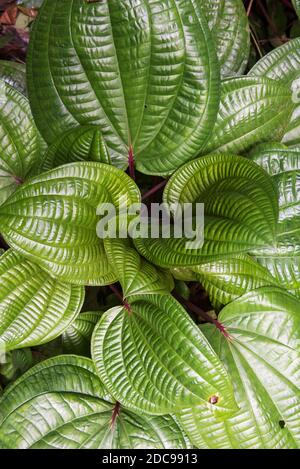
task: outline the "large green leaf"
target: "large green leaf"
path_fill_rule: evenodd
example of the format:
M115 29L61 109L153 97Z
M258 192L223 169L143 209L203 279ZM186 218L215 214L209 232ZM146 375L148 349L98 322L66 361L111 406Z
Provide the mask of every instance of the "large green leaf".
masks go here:
M160 417L135 415L112 401L95 373L94 366L90 359L73 356L60 356L46 361L36 366L24 375L6 391L0 402L0 439L4 448L25 449L29 448L56 449L130 449L189 448L189 443L177 422L172 416L165 415Z
M264 286L275 285L279 286L280 284L270 273L267 269L262 266L254 259L250 256L246 254L200 265L192 268L196 275L197 280L201 283L209 295L210 300L216 308L220 308L220 306L228 303L248 292Z
M300 189L300 151L296 148L289 148L282 144L268 144L258 147L251 155L251 159L264 168L272 177L278 188L279 196L279 220L277 230L277 241L275 245L271 247L263 253L257 253L259 262L268 268L272 275L277 278L280 284L298 296L300 296Z
M220 362L201 333L180 304L169 295L146 295L128 306L112 308L103 315L95 329L92 341L92 355L101 380L113 396L122 404L131 409L156 414L163 414L180 410L204 402L210 409L225 415L230 411L236 410L232 394L231 384ZM218 395L218 405L211 404L211 398Z
M248 294L226 306L219 317L231 339L227 338L211 325L205 325L202 329L224 363L232 379L236 400L240 408L236 414L224 421L215 418L203 406L182 413L180 420L192 441L197 447L247 449L300 448L300 304L295 298L279 288L270 287L257 290Z
M45 149L45 145L34 123L31 113L29 103L26 97L11 85L2 79L0 79L0 145L1 149L0 154L0 205L6 200L28 176L36 171L42 159Z
M300 78L300 38L296 38L273 50L265 56L253 67L249 73L249 75L262 77L266 77L277 80L286 85L290 86L293 94L293 100L296 106L290 122L286 129L286 133L283 137L283 142L289 145L300 144L300 119L299 115L300 111L300 94L299 90Z
M91 338L95 327L101 316L102 312L84 312L79 315L62 334L62 341L63 349L65 353L72 353L83 356L90 356L91 350Z
M174 287L174 283L172 277L169 273L158 268L148 262L137 253L129 239L111 239L107 238L104 242L105 250L109 261L122 287L124 299L135 295L154 294L168 294Z
M64 164L79 161L95 161L109 164L111 163L109 154L104 140L100 131L99 127L93 126L80 126L70 130L60 136L48 149L42 162L42 170L46 171Z
M207 141L216 117L219 100L219 72L213 38L210 33L200 0L142 0L138 2L131 0L115 0L92 2L77 0L45 0L33 27L27 65L29 94L34 116L41 132L48 143L53 143L61 133L80 124L99 125L113 160L123 166L126 161L135 157L139 171L154 174L168 174L200 151Z
M96 212L100 203L113 203L116 208L121 210L134 203L140 203L140 194L138 188L131 179L123 171L105 164L89 162L79 162L60 167L36 177L20 187L0 209L0 230L9 244L25 256L37 263L56 277L71 283L82 284L106 284L114 282L116 278L110 267L104 250L103 241L98 238L96 228L99 218Z
M1 285L0 298L0 344L5 347L6 351L40 344L48 342L60 335L76 317L80 311L84 298L84 291L82 287L65 284L52 279L48 274L40 269L37 265L32 263L10 249L0 259L0 281Z
M207 18L209 27L212 32L216 42L217 52L221 68L221 75L224 77L235 75L242 75L247 65L250 49L250 30L246 13L242 0L202 0L203 7Z
M274 184L270 176L257 165L241 157L221 154L203 157L186 164L172 176L164 192L164 201L169 204L204 203L205 211L204 242L203 246L195 249L186 247L186 238L173 239L160 238L156 239L146 238L138 238L134 240L136 246L140 253L150 261L163 267L181 267L194 266L238 254L260 249L273 243L275 236L278 217L278 195Z
M222 84L220 108L216 124L214 128L213 133L205 150L206 153L211 152L216 152L220 153L229 152L237 154L244 152L256 144L272 140L280 140L283 136L295 106L293 102L290 87L284 84L278 83L274 80L262 77L249 77L251 76L224 80Z
M3 80L21 93L26 95L26 70L25 65L20 63L9 61L4 60L0 60L0 79Z

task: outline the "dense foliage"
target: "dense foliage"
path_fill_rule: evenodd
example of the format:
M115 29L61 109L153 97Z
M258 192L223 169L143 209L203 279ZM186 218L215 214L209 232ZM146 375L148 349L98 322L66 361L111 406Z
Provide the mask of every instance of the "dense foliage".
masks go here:
M0 448L184 448L283 449L300 448L300 38L287 36L263 55L257 46L256 15L249 24L250 12L255 3L238 0L44 0L32 27L26 66L8 60L0 64L0 230L3 240L0 261ZM141 207L141 202L164 202L175 220L175 208L204 203L204 242L192 248L187 237L134 237L131 230L133 215L123 218L130 206ZM126 236L99 238L100 204L113 204ZM300 1L289 2L289 15L300 14ZM278 27L277 18L269 18L269 24Z

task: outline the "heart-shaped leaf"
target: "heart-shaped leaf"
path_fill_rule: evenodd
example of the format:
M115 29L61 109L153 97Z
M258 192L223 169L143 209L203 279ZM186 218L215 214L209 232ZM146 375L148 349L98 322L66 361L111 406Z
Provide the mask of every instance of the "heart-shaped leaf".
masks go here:
M14 88L18 90L18 91L26 96L27 93L26 88L26 70L25 65L20 63L9 61L4 60L0 60L0 79L11 85Z
M278 288L270 287L251 292L226 306L219 317L231 339L227 338L211 325L206 325L201 328L224 363L232 379L237 403L240 408L238 412L224 421L214 418L205 407L198 407L182 413L180 420L195 446L202 448L276 449L300 448L300 318L299 314L300 304L293 296Z
M26 97L11 85L0 79L0 144L1 148L0 161L0 205L15 191L20 184L32 174L36 174L39 165L42 159L45 149L45 145L34 123L31 113L29 103Z
M103 315L95 329L92 341L92 355L101 380L116 400L130 409L157 414L163 414L181 410L204 402L212 410L226 414L235 410L230 381L217 357L212 351L204 337L179 303L169 295L146 295L126 307L115 307ZM218 396L218 406L211 403L212 396Z
M109 154L104 140L98 127L94 126L79 126L63 134L51 145L46 153L42 163L42 170L46 171L64 164L79 161L95 161L109 164L111 163Z
M256 144L272 140L281 140L295 107L292 98L290 87L267 78L250 76L224 80L222 84L221 93L221 100L218 118L211 137L208 144L205 149L206 153L210 152L221 153L229 152L237 154L244 152Z
M210 155L188 163L178 170L171 178L164 192L164 201L169 204L204 203L205 212L204 243L202 247L192 249L187 247L187 239L163 238L154 239L148 238L139 238L133 240L140 253L150 261L163 267L183 267L194 266L238 254L260 249L273 243L275 236L278 217L278 195L274 184L270 176L257 165L241 157L229 155Z
M70 325L64 332L62 335L62 341L63 349L65 353L72 353L83 356L90 356L91 342L91 338L95 327L101 316L102 312L86 312L80 314Z
M258 252L257 255L259 262L264 265L279 282L283 286L298 296L300 296L300 230L299 226L300 206L300 151L296 148L289 148L281 144L267 144L259 147L252 153L251 159L264 168L272 177L278 188L279 196L279 219L277 231L277 242L264 252Z
M273 50L256 63L249 73L249 75L260 77L267 77L281 82L290 87L292 91L292 97L296 108L286 129L286 133L283 137L283 142L289 145L300 144L300 108L299 104L300 100L299 86L300 82L300 68L299 64L300 58L300 38L296 38ZM273 138L272 141L277 140Z
M99 285L113 283L116 279L110 267L104 250L103 241L98 238L96 231L98 220L97 209L101 203L113 203L117 210L121 210L132 204L140 202L140 193L133 181L122 171L114 167L105 164L89 162L78 162L55 169L34 178L20 187L0 209L0 230L9 244L25 256L37 263L56 277L71 283L80 284L94 284Z
M0 298L0 346L9 351L14 349L37 345L49 342L60 335L76 317L80 311L84 298L84 291L82 287L65 284L52 279L47 273L12 250L8 250L0 259L0 281L1 285Z
M134 248L129 239L110 239L108 238L104 240L105 251L109 261L122 287L124 298L128 298L135 295L154 294L168 294L174 289L174 283L172 277L168 272L160 269L151 264L141 257Z
M34 116L41 132L48 143L53 143L61 133L78 125L98 125L105 139L112 159L123 164L128 160L136 159L137 168L144 173L167 174L198 154L207 141L216 118L219 101L219 71L214 43L199 1L191 0L168 0L161 2L154 0L142 0L138 2L113 0L93 2L78 0L45 0L32 30L27 66L29 94Z
M113 402L96 375L93 363L90 359L74 356L60 356L46 361L36 366L24 375L6 391L0 402L1 415L0 424L0 439L4 448L33 449L137 449L170 448L178 449L191 447L177 421L172 416L166 415L161 417L136 415Z
M221 68L221 75L224 77L236 75L242 75L246 67L248 61L250 49L250 31L246 12L242 0L206 0L202 3L207 18L209 27L212 32L216 42L217 52Z

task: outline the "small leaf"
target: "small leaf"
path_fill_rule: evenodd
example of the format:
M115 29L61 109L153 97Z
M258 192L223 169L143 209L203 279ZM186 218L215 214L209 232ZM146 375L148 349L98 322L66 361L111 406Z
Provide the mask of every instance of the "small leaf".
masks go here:
M42 162L42 170L46 171L64 164L79 161L93 161L110 164L111 163L109 154L104 140L98 127L94 126L83 126L81 127L77 127L61 135L49 148Z
M0 60L0 79L4 81L10 85L15 89L21 93L26 96L27 93L26 88L26 70L25 65L17 62L8 61L4 60Z
M300 18L300 0L292 0L293 5L299 18Z
M288 123L295 108L292 98L290 87L267 78L249 76L224 80L222 84L220 108L216 124L208 144L205 149L206 154L210 152L224 153L229 152L237 154L243 153L258 143L274 140L281 140L285 132Z
M76 317L80 311L84 298L84 288L61 283L53 279L36 265L30 262L12 250L10 250L0 257L0 280L1 284L0 301L0 344L5 347L5 351L37 345L49 342L60 335Z
M78 284L100 285L113 283L116 278L109 265L104 249L103 243L97 235L96 228L99 218L97 214L97 209L101 203L113 203L117 209L124 209L132 204L140 202L140 192L130 177L120 170L105 164L89 162L79 162L59 167L34 178L19 188L15 193L0 209L0 231L10 245L56 277L67 282Z
M90 356L91 339L95 326L99 320L102 313L100 312L86 312L80 314L70 325L64 332L62 335L62 341L63 349L65 353L72 353L83 356Z
M103 315L95 329L92 342L92 355L101 380L116 400L130 409L155 414L169 413L202 403L219 413L226 414L235 410L235 404L232 398L230 382L221 364L196 326L178 302L170 296L154 295L147 295L136 300L130 306L113 308ZM209 401L211 395L219 395L218 405L212 406Z
M205 13L207 17L209 27L213 34L216 44L218 57L221 67L221 73L222 77L237 75L242 75L247 65L250 51L250 30L246 13L242 0L207 0L202 2Z
M95 373L93 362L89 359L75 356L60 356L46 361L36 366L24 375L6 391L0 402L0 439L3 448L34 449L157 449L163 448L178 449L190 448L190 444L177 422L172 416L166 415L161 417L136 415L113 402Z
M206 325L201 328L224 363L232 379L237 403L240 408L238 412L224 421L215 418L202 406L183 412L180 420L194 445L200 448L233 449L287 449L300 447L300 336L300 319L299 315L300 303L292 296L283 290L275 287L257 289L227 305L220 314L219 318L230 337L230 341L211 325Z
M0 205L16 190L18 186L32 174L36 174L45 149L45 145L34 123L27 98L4 80L0 78L0 144L1 148L0 161Z
M105 251L109 261L122 287L124 299L135 295L152 294L168 294L174 289L174 283L172 277L168 272L158 268L141 258L133 247L131 242L127 239L110 239L108 238L104 240Z

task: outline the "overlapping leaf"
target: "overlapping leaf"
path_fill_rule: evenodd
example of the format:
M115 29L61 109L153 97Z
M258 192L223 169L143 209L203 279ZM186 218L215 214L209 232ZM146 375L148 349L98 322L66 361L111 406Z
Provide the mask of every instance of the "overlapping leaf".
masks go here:
M168 272L158 268L148 262L140 256L133 246L129 239L111 239L107 238L104 242L105 250L109 261L122 287L124 298L128 298L135 295L152 294L168 294L174 287L174 283L171 276Z
M277 243L263 252L258 252L257 255L260 263L269 269L273 276L277 278L280 284L298 296L300 295L300 226L299 222L300 218L300 151L296 148L289 148L281 144L267 144L259 147L252 153L251 159L264 168L272 177L278 188L279 194L279 221L277 231Z
M190 446L188 441L175 419L171 416L166 415L160 417L135 415L112 401L96 374L92 361L86 358L71 356L60 356L46 361L36 366L23 376L7 390L0 402L0 439L4 448L33 449L39 448L46 449L133 449L186 448Z
M118 307L113 308L103 315L95 329L92 342L92 355L101 380L116 400L130 409L157 414L169 413L202 403L222 414L235 410L235 404L232 398L231 384L220 362L197 327L177 301L166 295L145 295L126 308ZM210 404L212 396L218 396L218 405Z
M91 338L95 327L101 316L102 312L86 312L80 314L70 325L64 332L62 335L62 341L63 349L65 353L71 353L83 356L90 356L91 342Z
M174 239L164 239L138 238L133 241L141 254L152 262L163 267L182 267L193 266L217 260L237 254L246 253L253 250L258 250L273 243L275 236L278 217L278 196L276 188L269 175L257 165L241 157L229 155L211 155L198 159L186 164L173 175L165 189L164 200L167 204L204 203L205 209L204 243L202 247L195 249L187 248L185 238Z
M45 149L45 145L34 123L31 113L29 103L26 97L16 89L4 80L0 78L0 144L1 148L0 157L0 205L14 192L20 183L36 171L42 159Z
M97 236L96 227L99 220L97 209L100 203L111 203L118 209L124 209L129 205L140 202L140 194L138 188L130 178L120 170L105 164L89 162L79 162L60 167L36 177L20 187L0 209L0 230L9 244L25 256L37 263L56 277L71 283L80 284L106 284L114 282L116 278L109 265L104 249L103 242Z
M300 94L299 90L300 80L300 38L296 38L273 50L265 56L256 64L249 73L249 75L261 77L267 77L285 84L291 88L292 92L292 98L296 106L290 122L283 137L283 142L289 145L300 144L300 108L299 104L300 100ZM277 140L273 138L272 141Z
M99 128L95 126L79 126L63 134L51 145L46 153L42 163L42 170L46 171L61 165L77 161L95 161L109 164L111 163L109 154L106 145Z
M1 285L0 298L0 342L1 350L9 351L15 349L46 343L60 335L76 317L80 311L84 297L84 291L82 287L70 285L56 281L34 264L13 251L9 249L0 259L0 281Z
M199 407L182 413L181 420L192 441L197 447L231 449L287 449L300 447L300 331L299 302L293 296L278 288L270 287L257 290L248 294L226 306L219 317L230 336L230 341L213 326L205 325L202 329L212 345L226 366L234 385L235 396L240 409L236 414L224 421L215 418L204 408Z
M292 0L293 5L296 11L299 18L300 18L300 0Z
M199 1L191 0L167 0L161 3L154 0L143 0L137 3L130 0L122 1L117 0L90 2L79 0L45 0L33 28L27 65L29 94L34 116L41 132L48 143L53 143L60 133L79 125L98 125L105 139L112 159L122 167L129 157L135 157L138 169L143 172L154 174L168 174L199 152L207 141L216 117L219 100L219 73L214 43Z
M248 61L250 49L250 31L246 12L242 0L204 0L202 4L207 17L209 27L212 32L216 42L217 52L221 68L221 75L224 77L236 75L242 75L246 67Z
M292 98L292 94L289 86L264 77L249 77L251 76L224 80L222 84L220 108L216 124L214 128L213 133L205 150L206 153L211 152L216 152L220 153L228 152L239 154L244 152L256 144L276 139L280 141L284 134L287 126L295 107Z
M26 69L24 64L19 63L5 60L0 60L0 79L3 80L21 93L25 95L27 94L26 87Z

